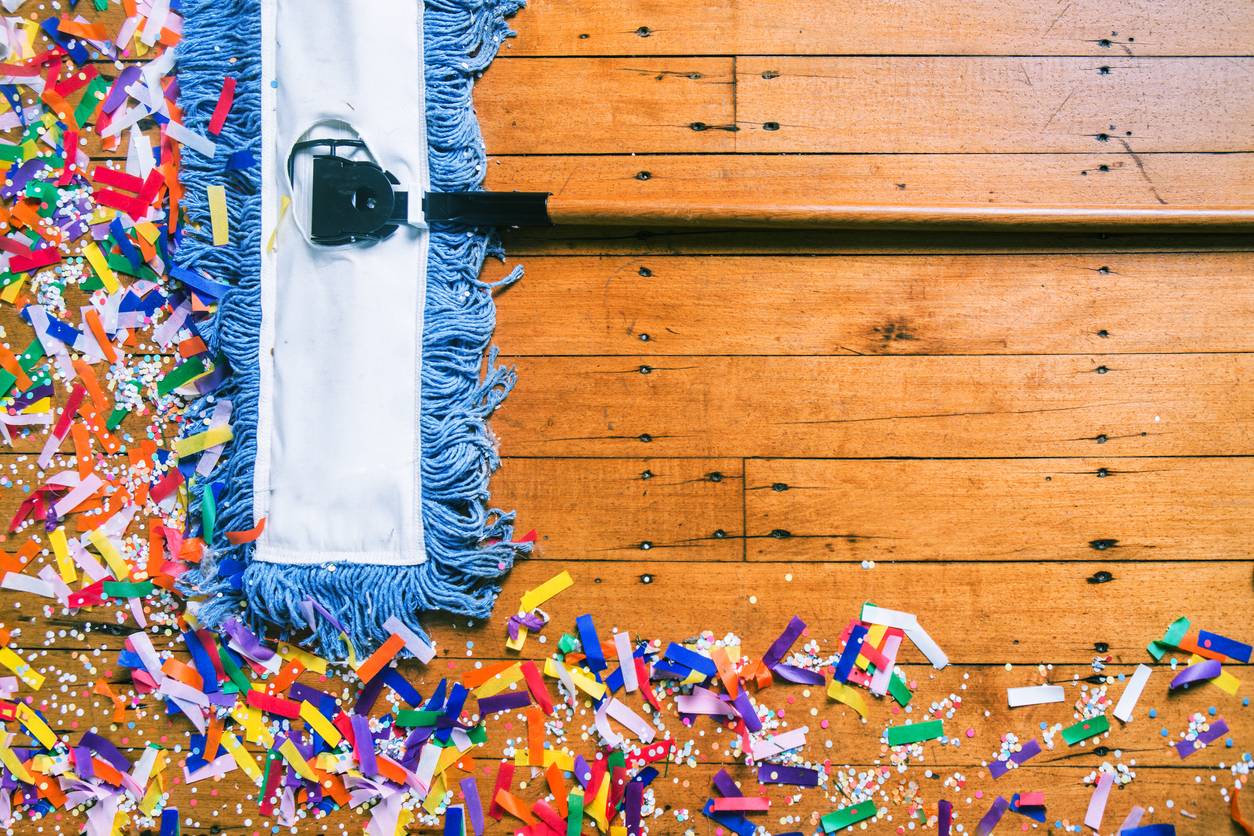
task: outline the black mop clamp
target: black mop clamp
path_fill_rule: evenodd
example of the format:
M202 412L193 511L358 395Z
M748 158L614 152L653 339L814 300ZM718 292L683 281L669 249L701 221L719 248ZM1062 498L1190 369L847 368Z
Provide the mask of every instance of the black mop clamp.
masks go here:
M339 147L366 149L364 141L352 139L316 139L295 143L288 159L289 181L293 178L296 153L311 148L329 148L331 153L313 155L310 237L314 243L329 246L384 239L409 220L410 196L395 176L372 161L340 157L335 152ZM454 192L450 193L426 193L422 198L423 221L493 227L551 225L547 211L548 193L490 192Z

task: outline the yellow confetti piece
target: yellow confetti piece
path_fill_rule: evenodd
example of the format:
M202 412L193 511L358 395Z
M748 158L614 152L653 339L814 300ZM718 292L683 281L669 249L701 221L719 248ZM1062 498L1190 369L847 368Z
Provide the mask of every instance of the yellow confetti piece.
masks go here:
M878 648L883 637L887 629L886 625L873 625L868 632L864 640L864 647L868 646ZM859 654L855 661L858 667L865 671L871 663L865 656Z
M225 192L225 187L220 185L207 187L207 194L210 210L212 229L212 239L213 246L224 246L230 242L229 223Z
M585 674L578 668L572 667L567 670L576 686L587 693L595 699L600 699L605 693L607 687L603 684L598 682L593 678Z
M268 240L266 248L266 252L274 252L276 248L277 232L290 206L291 202L290 197L284 196L281 199L281 208L277 219L275 228L272 232Z
M33 689L37 690L41 688L45 678L36 672L12 650L6 647L0 649L0 663L15 673L22 681Z
M135 225L134 229L150 244L153 244L161 234L156 225L150 222L144 222Z
M220 426L204 432L174 441L171 445L173 452L180 458L186 458L201 452L209 448L232 440L233 434L229 426Z
M76 567L69 554L65 533L63 529L57 529L49 533L49 540L53 548L59 571L64 582L68 584L74 583L77 579Z
M115 275L107 263L105 257L95 242L88 242L82 249L84 254L91 266L103 283L107 291L111 294L119 290L119 284Z
M46 748L50 750L56 745L57 739L55 734L39 716L26 703L18 703L16 711L17 717L22 726Z
M833 681L829 685L826 695L852 708L865 718L867 713L867 708L863 699L857 691L844 683Z
M626 827L620 826L611 826L610 831L610 836L627 836L628 831Z
M299 776L307 780L318 782L318 778L296 748L294 742L288 739L280 746L278 751L291 766Z
M342 737L338 729L308 701L303 701L300 710L300 717L305 720L309 727L328 743L332 747L337 746Z
M220 744L230 753L247 776L255 782L261 781L262 772L255 760L232 733L223 733Z
M22 414L44 414L51 411L51 398L45 398L31 404L31 405L22 410Z
M572 585L573 581L567 571L563 571L558 575L542 584L538 587L523 594L521 598L521 606L524 611L529 612L540 606L554 596Z
M147 792L139 805L139 809L146 816L151 816L160 802L161 804L163 793L162 788L158 781L152 781L149 785Z
M398 815L397 826L393 836L406 836L409 826L414 820L417 817L413 811L402 808Z
M523 767L529 765L529 754L527 749L523 748L517 748L515 751L515 767Z
M124 580L129 577L130 569L125 560L107 536L98 529L89 532L89 538L91 542L113 571L119 581Z
M474 691L475 697L480 698L496 695L510 685L523 679L523 674L520 666L516 663L508 669L493 677Z
M461 753L456 746L450 746L443 749L433 772L434 775L440 775L461 757Z
M22 272L17 280L10 283L4 287L3 291L0 291L0 299L10 304L14 304L20 293L28 275Z
M571 755L565 752L556 750L545 750L543 756L543 765L546 768L556 763L561 770L567 772L573 771L575 767L574 759Z
M1219 676L1206 680L1211 684L1221 689L1230 695L1235 696L1242 682L1226 670L1223 670ZM1206 660L1202 657L1193 653L1188 664L1192 665Z
M246 740L263 745L267 748L272 748L274 740L272 733L263 723L263 718L261 710L252 706L245 705L241 701L237 701L230 711L230 715L244 728Z
M605 814L605 810L610 788L610 774L605 774L602 779L601 786L591 804L584 807L584 813L592 817L597 824L599 830L606 832L608 828L608 822Z
M326 660L288 643L278 642L278 654L288 661L294 660L299 662L308 670L322 675L327 672L328 664Z
M13 751L6 746L0 746L0 761L9 771L12 775L21 781L28 784L34 784L34 779Z
M447 785L444 778L441 774L433 780L430 791L423 802L424 809L429 813L434 814L436 810L443 801L447 790Z

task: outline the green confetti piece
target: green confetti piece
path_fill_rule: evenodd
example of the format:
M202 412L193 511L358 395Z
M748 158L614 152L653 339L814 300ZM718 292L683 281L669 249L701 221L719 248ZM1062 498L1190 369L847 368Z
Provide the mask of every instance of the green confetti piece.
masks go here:
M1085 739L1099 735L1109 730L1110 726L1106 717L1102 715L1089 720L1082 721L1062 731L1063 740L1069 745L1073 745Z
M867 800L851 806L831 813L822 817L820 821L824 831L829 833L841 830L875 815L877 811L873 800Z
M199 357L194 357L165 375L158 384L158 396L164 396L194 379L206 373L205 363Z
M403 709L398 712L395 724L404 727L429 727L435 725L439 717L444 716L443 712Z
M942 720L933 720L896 727L891 727L887 729L888 742L890 746L927 741L941 737L944 733Z
M558 648L564 655L573 652L575 645L575 641L574 637L564 633L558 641Z
M614 767L626 768L626 760L625 756L621 750L615 750L608 759L608 764L611 768Z
M1177 646L1187 633L1190 626L1190 620L1182 616L1171 624L1161 640L1152 641L1146 648L1154 659L1160 661L1167 652Z
M250 689L249 683L239 668L224 647L219 647L219 656L224 669L231 681L235 684L238 689L237 693L242 693L247 694Z
M30 198L36 198L42 201L56 203L58 193L55 184L47 181L32 181L25 186L24 193L25 197Z
M890 678L888 690L891 696L903 707L907 705L912 698L912 693L905 682L898 676L894 673Z
M97 95L106 93L109 88L109 84L102 76L97 76L88 87L75 111L75 120L78 125L85 126L85 122L95 110L102 100ZM107 0L95 0L98 9L103 9L102 3L107 4Z
M580 836L583 822L584 794L578 790L572 790L568 796L567 806L568 810L567 831L567 836Z
M266 754L266 760L257 804L264 804L266 795L266 789L269 783L268 779L273 763L281 758L280 753L274 750L268 750Z
M208 544L212 543L216 522L216 503L211 485L206 485L202 493L201 506L202 525L204 542Z
M6 161L12 163L18 163L22 161L23 155L23 151L20 145L14 145L0 144L0 160Z
M19 366L25 371L29 373L44 355L43 345L36 339L18 358ZM0 396L7 395L16 383L16 377L7 371L0 370Z
M105 581L102 585L102 590L105 596L117 598L145 597L153 593L155 587L151 581L133 582L115 582Z
M485 726L480 725L473 728L467 732L468 738L474 743L478 744L487 742L487 734Z
M113 430L117 428L128 413L123 407L115 407L106 421L106 429Z

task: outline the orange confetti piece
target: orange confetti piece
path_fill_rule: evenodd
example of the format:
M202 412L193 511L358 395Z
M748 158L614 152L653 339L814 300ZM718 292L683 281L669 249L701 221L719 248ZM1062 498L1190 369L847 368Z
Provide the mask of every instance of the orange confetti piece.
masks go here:
M92 472L94 465L92 458L90 437L86 425L76 423L71 426L71 432L80 479L85 478Z
M544 742L546 732L544 722L543 712L537 707L533 706L527 709L529 760L532 766L543 766Z
M239 545L255 541L260 536L264 529L266 519L262 518L253 529L246 531L225 532L226 539L233 545Z
M74 369L83 379L84 384L98 413L105 413L110 411L110 407L91 366L81 359L72 362ZM80 415L83 413L80 405Z
M392 633L386 642L381 646L357 669L357 673L363 682L367 682L374 678L405 646L404 638Z
M506 790L502 789L496 793L495 801L499 806L512 815L530 825L534 824L535 820L526 804Z
M101 321L98 313L94 308L85 313L85 318L91 331L105 354L107 360L111 363L116 363L118 358L115 348L109 339ZM100 410L99 403L97 406Z
M199 672L193 668L175 659L166 659L161 668L162 672L176 680L193 688L198 691L203 691L204 682Z

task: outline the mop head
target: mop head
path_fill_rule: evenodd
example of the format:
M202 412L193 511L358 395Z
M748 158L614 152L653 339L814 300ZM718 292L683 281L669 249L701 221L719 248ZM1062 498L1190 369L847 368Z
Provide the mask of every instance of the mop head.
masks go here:
M212 159L189 150L182 159L187 231L176 262L230 284L204 337L213 351L226 359L231 375L212 394L188 408L190 435L229 418L234 437L210 473L191 479L191 509L199 512L207 556L181 579L184 590L204 598L195 613L202 624L213 627L236 615L260 632L272 624L284 639L312 630L311 644L328 657L362 656L387 639L397 621L422 636L418 618L423 611L440 610L481 619L489 616L499 591L498 580L530 545L512 542L514 516L489 507L488 480L500 461L485 421L514 385L514 370L499 367L490 340L496 319L490 286L477 279L485 255L504 257L493 230L433 224L430 231L421 352L421 511L426 560L412 565L274 563L255 559L255 545L244 532L258 533L254 502L254 467L258 454L259 395L263 383L258 360L262 319L261 240L274 230L262 230L262 29L260 0L183 0L185 22L178 57L179 102L188 128L205 133L228 77L235 80L234 102ZM473 78L488 66L509 30L504 19L523 5L522 0L428 0L425 10L426 119L431 191L461 191L481 187L486 154L472 107ZM210 186L225 186L231 234L229 244L215 246L211 236Z

